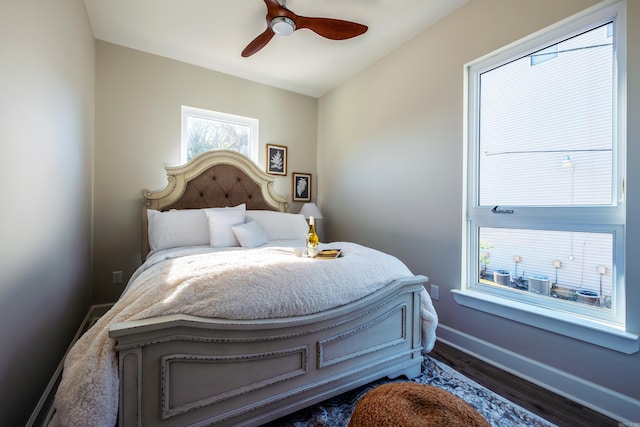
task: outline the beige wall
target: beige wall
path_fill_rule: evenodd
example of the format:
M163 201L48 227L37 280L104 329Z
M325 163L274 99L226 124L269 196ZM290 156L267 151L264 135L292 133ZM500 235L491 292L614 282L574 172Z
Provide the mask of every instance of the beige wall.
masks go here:
M35 0L8 0L0 2L0 178L4 182L0 218L0 272L0 402L0 424L8 426L24 425L55 370L89 306L90 298L91 215L92 166L93 162L94 70L95 45L82 0L39 1Z
M354 240L395 254L407 263L414 273L429 275L432 284L440 285L440 300L435 302L443 326L438 333L453 343L514 370L527 365L534 380L557 387L564 393L583 393L588 404L630 418L629 408L640 408L640 388L634 378L640 378L640 353L626 355L460 306L455 303L449 290L459 288L461 284L463 140L463 65L469 62L595 4L596 0L473 0L344 85L319 100L318 139L319 205L324 214L324 224L329 240ZM640 161L638 113L640 100L640 2L631 0L628 9L629 44L628 107L629 121L628 132L630 165ZM640 198L640 173L631 167L628 174L628 260L639 260L640 242L638 217ZM630 262L627 269L627 281L631 308L640 306L640 270L636 262ZM631 323L631 329L640 332L636 314ZM543 376L555 372L560 380Z
M251 82L183 63L98 41L96 67L96 111L94 263L94 302L115 301L124 287L111 284L112 271L123 270L125 283L140 263L140 213L141 193L142 189L159 190L166 185L165 165L179 165L180 159L181 104L259 119L259 166L265 168L265 143L288 146L288 177L278 177L276 189L280 194L289 195L291 191L291 172L308 172L316 179L316 135L317 99ZM291 203L291 211L296 212L301 208L299 203Z

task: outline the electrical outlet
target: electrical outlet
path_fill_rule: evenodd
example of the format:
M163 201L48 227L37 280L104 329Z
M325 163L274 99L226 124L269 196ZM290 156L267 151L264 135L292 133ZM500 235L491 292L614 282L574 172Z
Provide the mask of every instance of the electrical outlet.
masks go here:
M431 299L434 300L439 300L439 286L435 285L431 285L430 288Z
M123 280L122 275L122 271L113 271L112 274L112 284L122 284Z

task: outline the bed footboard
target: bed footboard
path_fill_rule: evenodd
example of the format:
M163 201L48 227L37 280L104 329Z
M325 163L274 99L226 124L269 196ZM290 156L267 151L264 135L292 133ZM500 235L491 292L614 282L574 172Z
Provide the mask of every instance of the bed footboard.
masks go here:
M427 278L422 275L397 281L364 299L326 312L283 319L244 321L208 319L179 315L116 324L111 327L110 336L116 339L119 358L120 392L119 427L144 426L260 425L382 377L413 376L419 375L422 359L420 295Z

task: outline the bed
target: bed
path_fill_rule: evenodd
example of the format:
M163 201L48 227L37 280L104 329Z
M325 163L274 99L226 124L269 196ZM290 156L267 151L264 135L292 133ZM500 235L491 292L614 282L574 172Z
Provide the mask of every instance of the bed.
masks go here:
M135 272L118 302L76 344L66 358L63 378L56 397L56 423L64 425L149 426L260 425L382 377L418 376L424 354L434 346L437 317L424 286L427 277L413 275L401 261L387 254L350 242L326 242L321 248L341 248L343 256L330 261L303 257L305 218L288 212L288 201L274 192L274 178L261 171L250 159L229 150L213 150L180 167L166 167L168 184L162 191L143 191L142 228L142 266Z

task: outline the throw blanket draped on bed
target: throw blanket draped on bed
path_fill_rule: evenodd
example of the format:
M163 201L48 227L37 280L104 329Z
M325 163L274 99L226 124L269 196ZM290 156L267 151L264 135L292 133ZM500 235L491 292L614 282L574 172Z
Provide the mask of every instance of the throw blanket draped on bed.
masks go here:
M329 245L342 248L344 256L334 260L317 260L296 256L295 248L271 247L190 255L185 257L165 259L151 265L145 264L146 269L139 274L122 297L72 348L65 361L63 377L56 395L56 419L62 426L115 426L117 419L119 382L114 340L108 337L109 324L180 313L203 317L237 319L262 319L311 314L349 303L368 295L396 279L413 276L400 260L381 252L352 243L341 242ZM424 348L429 352L434 345L437 317L427 293L423 291L421 312Z

